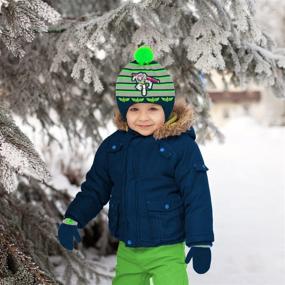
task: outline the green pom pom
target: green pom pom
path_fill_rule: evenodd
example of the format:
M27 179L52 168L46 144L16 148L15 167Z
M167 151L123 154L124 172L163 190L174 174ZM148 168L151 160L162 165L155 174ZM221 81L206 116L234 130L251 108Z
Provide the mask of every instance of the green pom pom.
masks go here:
M134 54L134 59L139 63L137 64L144 65L148 64L153 61L154 55L152 49L148 46L141 46L136 50Z

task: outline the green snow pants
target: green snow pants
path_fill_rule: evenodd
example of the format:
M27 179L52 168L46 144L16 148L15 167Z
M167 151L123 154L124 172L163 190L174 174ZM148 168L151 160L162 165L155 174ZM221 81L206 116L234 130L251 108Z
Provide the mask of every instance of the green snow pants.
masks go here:
M123 241L120 241L117 253L117 260L115 276L112 282L112 285L150 285L150 277L152 277L154 285L188 285L188 278L186 269L187 265L185 262L185 249L184 242L169 245L165 245L154 247L141 247L133 248L127 247Z

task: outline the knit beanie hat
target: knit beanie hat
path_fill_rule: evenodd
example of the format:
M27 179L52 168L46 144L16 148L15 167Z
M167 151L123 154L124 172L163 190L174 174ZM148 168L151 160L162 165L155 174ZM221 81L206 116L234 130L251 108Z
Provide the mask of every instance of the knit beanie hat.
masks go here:
M170 75L159 63L153 60L154 57L152 49L148 46L141 46L134 53L134 60L129 63L122 69L117 78L116 85L116 101L122 118L126 121L126 115L129 107L134 104L139 103L152 103L161 105L164 111L165 117L165 122L169 118L173 109L175 98L175 93L174 84Z

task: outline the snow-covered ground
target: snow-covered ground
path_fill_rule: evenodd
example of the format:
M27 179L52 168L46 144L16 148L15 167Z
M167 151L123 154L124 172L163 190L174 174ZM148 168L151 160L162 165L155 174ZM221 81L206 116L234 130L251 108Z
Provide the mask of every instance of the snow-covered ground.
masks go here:
M209 272L202 275L196 274L192 268L192 263L188 265L189 285L279 285L285 285L285 149L285 127L265 127L257 124L252 117L241 116L230 120L220 129L225 135L226 139L224 145L214 141L200 146L205 163L209 169L208 174L211 191L213 207L215 241L212 250L212 264ZM116 266L116 256L101 258L100 262L110 268ZM58 187L63 180L55 176L54 184ZM84 167L87 171L91 164L94 153L88 162ZM108 126L106 135L113 132L112 126ZM68 155L61 149L61 154L66 159ZM70 188L74 196L78 189ZM106 281L101 285L112 285ZM66 181L62 188L68 187ZM30 137L34 143L36 137ZM185 248L185 255L189 249ZM59 157L55 153L53 157ZM94 280L91 284L96 284Z
M285 127L266 127L258 125L251 117L239 117L229 121L221 130L227 136L224 144L213 142L204 146L200 146L205 162L209 169L208 174L211 190L213 208L215 241L212 251L212 263L210 271L203 275L196 274L193 270L192 265L188 266L189 284L194 285L253 285L257 284L270 285L285 285L285 148Z

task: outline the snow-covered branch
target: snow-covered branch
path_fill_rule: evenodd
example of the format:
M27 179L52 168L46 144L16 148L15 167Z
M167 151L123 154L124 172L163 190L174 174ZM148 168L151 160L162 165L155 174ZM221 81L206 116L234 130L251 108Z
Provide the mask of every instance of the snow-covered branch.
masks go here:
M15 190L17 185L16 173L30 175L39 180L49 179L51 176L47 169L45 164L34 149L34 147L31 142L14 123L12 118L8 116L8 112L0 106L0 169L0 180L7 191L11 192Z
M61 15L46 3L40 0L0 0L0 17L1 21L0 30L0 38L8 49L16 56L22 58L25 54L24 45L33 41L38 33L42 32L46 32L48 28L48 24L55 24L61 19Z

